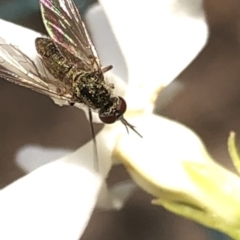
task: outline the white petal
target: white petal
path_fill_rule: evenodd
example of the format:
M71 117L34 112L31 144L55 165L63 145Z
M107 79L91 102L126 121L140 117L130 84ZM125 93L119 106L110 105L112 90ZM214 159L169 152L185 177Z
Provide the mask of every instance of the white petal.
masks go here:
M17 163L24 171L29 172L45 164L56 160L56 157L64 156L61 160L78 166L78 165L89 169L90 170L95 171L96 161L98 158L98 171L100 175L106 178L113 164L112 153L116 143L118 135L122 132L128 135L124 126L119 122L112 125L107 125L96 135L97 147L98 154L97 159L93 150L93 141L90 141L75 151L73 153L71 150L55 149L40 147L29 146L20 150L16 156L15 160ZM36 157L36 163L33 161ZM67 156L63 155L69 154ZM71 152L70 154L67 153Z
M0 36L6 40L8 42L19 47L19 49L20 49L32 59L36 59L37 55L37 53L35 47L35 40L36 38L41 36L41 34L34 31L26 28L19 25L14 24L10 22L0 19L0 27L1 31Z
M195 1L182 1L178 0L162 1L155 0L147 4L144 0L136 1L118 0L114 1L108 0L100 0L101 4L111 26L127 66L123 68L121 63L119 63L121 71L128 69L128 78L130 82L130 86L128 104L132 109L146 107L149 100L156 91L162 86L166 85L174 79L197 55L206 43L208 31L201 0ZM97 6L90 9L87 14L87 18L89 25L92 30L94 41L99 48L106 49L108 46L115 46L114 40L104 17L101 9ZM102 52L103 59L108 59L111 65L110 59L119 58L119 50L114 47L110 47L111 53L107 50L108 57L104 57L104 53ZM126 76L126 73L121 72L118 76ZM96 31L96 29L101 29L101 31ZM103 41L103 37L107 36ZM116 64L115 68L119 67Z
M57 161L46 165L20 179L7 187L0 192L0 225L1 223L0 239L23 239L27 240L38 239L50 239L62 239L77 240L82 234L91 215L93 209L97 200L98 194L102 181L100 177L83 168L64 161Z
M16 155L15 161L18 166L19 167L27 173L32 171L40 167L41 166L56 160L69 154L73 151L68 149L50 148L44 147L36 145L26 145L19 150Z
M97 50L103 66L113 65L113 69L109 72L114 74L121 78L126 84L128 76L127 70L128 71L124 57L120 49L116 39L112 31L109 20L103 10L102 6L98 4L94 4L87 10L85 16L87 28L88 28L95 46ZM118 88L118 86L115 87Z
M137 185L131 180L127 180L118 183L114 185L110 188L110 193L113 197L112 196L115 210L119 210L123 207L126 202L137 188Z
M137 187L135 183L130 180L126 181L125 181L115 184L110 188L108 187L106 183L101 185L103 186L102 187L100 191L98 200L96 206L97 207L101 209L108 210L120 210L131 195L136 189Z
M170 191L175 191L190 192L195 191L190 179L186 173L183 163L185 161L193 161L197 163L208 163L212 161L199 137L196 134L186 127L176 122L154 115L147 115L134 119L143 137L142 139L132 134L127 137L120 137L115 149L114 156L119 157L126 166L135 179L141 186L154 195L158 195L160 188ZM143 184L149 184L147 186Z
M33 146L29 145L24 147L20 149L16 156L15 160L18 166L26 172L30 172L48 163L53 162L59 157L64 156L62 160L69 163L82 166L89 169L94 169L94 161L92 141L91 141L70 155L70 150L47 148L39 146ZM127 182L123 182L113 186L109 189L106 184L102 185L99 196L97 202L97 207L107 210L108 209L120 209L128 198L131 193L135 190L135 184ZM116 135L118 134L120 130L125 131L124 127L119 124L120 126L116 128L116 131L110 128L109 130L107 126L97 137L98 148L99 150L100 167L99 171L102 175L103 179L107 177L112 165L112 152L114 148L117 137Z

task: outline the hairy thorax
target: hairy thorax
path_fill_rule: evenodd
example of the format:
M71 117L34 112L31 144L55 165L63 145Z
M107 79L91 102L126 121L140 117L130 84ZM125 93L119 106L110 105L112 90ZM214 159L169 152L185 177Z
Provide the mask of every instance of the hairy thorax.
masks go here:
M75 79L73 85L73 91L75 95L75 96L79 101L84 103L91 108L95 109L99 109L108 104L109 100L110 99L112 94L112 90L111 86L104 81L103 76L101 73L95 72L90 72L92 73L81 71L77 77Z

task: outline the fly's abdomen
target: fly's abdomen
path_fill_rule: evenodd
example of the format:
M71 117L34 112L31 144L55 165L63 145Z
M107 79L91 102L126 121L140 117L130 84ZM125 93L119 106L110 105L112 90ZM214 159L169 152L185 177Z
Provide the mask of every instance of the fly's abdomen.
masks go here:
M35 42L37 52L41 57L43 64L52 76L63 82L69 83L72 82L72 68L74 68L74 66L70 63L67 60L60 52L52 40L48 38L37 38Z

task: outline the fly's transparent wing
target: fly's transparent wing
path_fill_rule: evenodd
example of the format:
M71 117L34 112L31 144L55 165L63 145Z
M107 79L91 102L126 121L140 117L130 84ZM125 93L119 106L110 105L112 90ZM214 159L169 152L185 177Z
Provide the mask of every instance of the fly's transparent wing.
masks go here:
M52 39L63 47L69 52L73 55L77 57L79 62L80 62L80 66L84 65L86 70L93 71L101 71L101 68L98 56L83 22L76 6L72 0L40 0L40 5L44 24L49 35ZM66 52L61 54L66 56ZM77 65L77 62L73 62L73 64ZM58 50L62 51L61 49Z
M72 93L70 92L66 92L65 88L61 82L56 80L50 80L45 73L45 75L40 73L34 62L16 47L10 44L6 43L4 39L0 38L0 77L5 79L9 81L24 87L32 89L32 90L49 96L58 99L64 100L71 101Z

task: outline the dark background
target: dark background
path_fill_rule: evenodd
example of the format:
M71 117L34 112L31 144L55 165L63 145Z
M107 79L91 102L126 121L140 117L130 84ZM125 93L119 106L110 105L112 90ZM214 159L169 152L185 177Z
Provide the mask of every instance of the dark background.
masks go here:
M178 81L185 85L184 91L180 92L169 104L158 113L176 120L185 124L197 132L204 141L213 157L230 169L234 171L227 150L226 142L230 131L235 130L239 135L240 129L240 49L239 41L240 5L239 0L205 0L204 5L210 30L210 35L207 45L189 67L180 74ZM52 103L52 100L28 90L19 87L2 80L0 84L0 176L0 186L2 187L10 183L24 174L14 163L15 155L18 149L27 144L38 144L43 146L75 149L91 138L88 129L88 123L81 111L73 108L61 108ZM214 233L192 222L174 215L149 204L151 197L139 189L129 201L121 212L106 212L96 211L93 216L83 238L81 239L128 240L153 240L157 239L168 240L179 240L192 239L196 240L217 239L226 239L222 236L213 237ZM0 17L45 33L41 20L37 0L20 1L0 0ZM128 177L123 168L119 167L111 171L110 182ZM76 2L82 14L93 1L80 1Z

